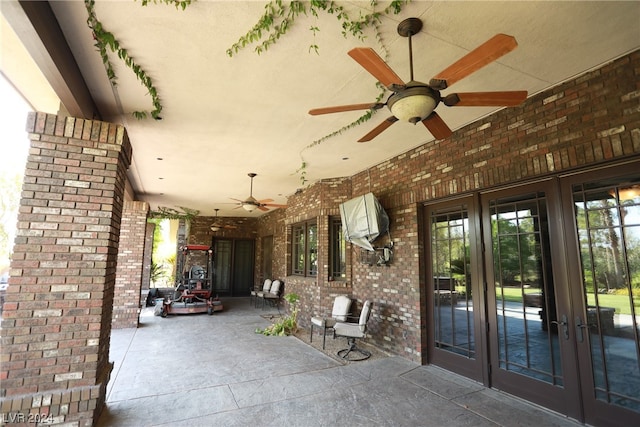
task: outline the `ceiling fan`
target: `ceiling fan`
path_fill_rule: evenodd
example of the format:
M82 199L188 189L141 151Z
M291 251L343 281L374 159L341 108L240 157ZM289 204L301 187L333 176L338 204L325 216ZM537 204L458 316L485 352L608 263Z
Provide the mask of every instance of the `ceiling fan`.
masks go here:
M257 208L258 209L265 212L269 210L268 207L281 208L286 208L286 205L276 204L272 204L273 199L269 199L257 200L252 196L253 178L258 175L255 173L249 173L248 175L251 180L251 186L250 195L247 199L243 200L236 199L230 198L239 202L239 205L236 209L241 207L245 209L246 211L251 212Z
M236 229L237 227L232 225L228 225L220 223L217 219L218 217L218 213L219 209L215 208L217 209L214 209L216 213L214 223L212 223L210 227L211 231L216 232L221 230L222 229Z
M389 90L393 92L385 103L366 103L311 109L308 114L315 115L367 109L379 109L386 105L393 114L363 137L358 142L370 141L398 120L405 121L415 124L421 121L436 139L443 139L451 135L452 131L435 110L441 101L448 107L459 106L517 106L527 98L527 91L472 92L453 93L441 98L440 90L444 90L460 80L516 48L517 43L514 37L503 34L498 34L467 54L432 78L428 84L413 80L413 58L411 37L419 32L423 25L419 18L408 18L399 23L397 30L400 35L409 39L410 82L405 83L372 48L354 48L347 53Z

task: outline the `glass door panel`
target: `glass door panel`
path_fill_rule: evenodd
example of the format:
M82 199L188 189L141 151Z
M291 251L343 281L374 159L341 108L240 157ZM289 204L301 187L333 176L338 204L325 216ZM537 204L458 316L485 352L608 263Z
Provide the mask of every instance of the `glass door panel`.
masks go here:
M478 352L483 348L481 332L483 328L476 326L485 318L477 308L483 299L478 297L483 292L471 269L472 257L477 256L473 243L477 239L472 229L474 221L470 221L470 214L473 210L473 199L469 199L467 203L455 202L444 203L427 209L429 244L427 260L428 273L427 294L428 312L431 313L433 327L430 331L429 348L429 358L431 362L482 381L485 370L482 365L485 356Z
M640 414L640 178L615 185L605 181L589 184L577 184L572 186L575 214L575 224L578 236L584 303L582 313L576 316L576 340L588 347L590 363L586 381L590 390L584 390L587 399L621 407Z
M489 203L493 262L497 334L498 340L498 368L520 374L555 385L563 385L563 378L559 347L554 285L548 236L547 203L543 192L511 199L493 200Z
M490 377L492 387L503 390L570 416L578 417L581 412L577 382L578 374L569 316L569 294L562 226L562 215L557 180L546 180L539 182L488 193L481 195L483 211L483 230L489 343Z
M432 262L434 298L435 347L470 358L475 358L475 345L472 296L470 286L469 255L469 222L467 213L462 206L460 211L446 212L434 212L432 216Z
M215 292L224 295L229 295L231 288L231 277L232 255L232 240L224 240L216 239L214 243L214 286Z
M234 240L233 251L232 283L231 296L249 296L249 290L253 284L254 272L254 240Z

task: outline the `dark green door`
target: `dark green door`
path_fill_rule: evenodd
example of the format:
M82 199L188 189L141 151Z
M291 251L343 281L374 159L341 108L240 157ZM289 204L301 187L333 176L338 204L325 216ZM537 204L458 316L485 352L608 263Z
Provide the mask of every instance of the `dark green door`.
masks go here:
M232 296L248 296L250 292L250 288L253 287L254 277L254 240L235 240L232 272L232 288L231 292Z
M253 286L254 274L254 264L255 260L254 251L254 241L247 239L214 239L214 288L216 293L220 296L249 296L249 289Z

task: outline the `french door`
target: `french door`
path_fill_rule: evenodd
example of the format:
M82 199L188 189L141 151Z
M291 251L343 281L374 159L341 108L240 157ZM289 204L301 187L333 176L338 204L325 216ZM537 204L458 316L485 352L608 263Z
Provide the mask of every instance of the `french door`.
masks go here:
M593 425L640 425L640 176L637 172L640 161L626 168L617 167L613 179L606 172L566 176L426 206L427 260L428 361Z
M254 274L254 241L246 239L226 239L214 238L212 244L214 251L213 255L214 273L213 280L215 293L221 296L248 296L250 290L253 286Z
M568 234L567 239L571 265L574 269L568 278L574 308L570 322L577 347L583 405L586 422L595 425L618 425L623 426L640 425L640 172L640 161L616 169L615 176L605 169L592 174L586 179L580 175L568 177L563 182L563 189L565 209L575 212L572 218L566 218Z
M484 292L481 279L477 270L481 260L477 234L479 227L476 200L472 197L466 197L427 208L428 226L431 244L430 260L427 264L427 306L432 314L432 326L429 330L428 348L429 362L436 364L482 382L487 378L483 357L486 339L483 333L484 315Z
M483 194L482 207L485 278L487 282L487 315L490 351L487 357L491 372L490 381L491 386L517 395L562 413L578 417L580 406L574 348L569 328L570 308L563 245L562 215L558 202L557 182L550 180L529 185Z

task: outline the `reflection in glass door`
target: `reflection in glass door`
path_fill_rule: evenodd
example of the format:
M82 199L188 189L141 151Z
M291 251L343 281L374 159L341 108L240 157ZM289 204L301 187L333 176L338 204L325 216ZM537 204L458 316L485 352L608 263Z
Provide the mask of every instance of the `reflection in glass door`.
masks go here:
M458 202L428 209L430 225L429 277L428 290L433 322L429 353L431 362L479 380L483 379L482 355L478 360L478 350L483 347L478 344L476 321L480 321L474 314L474 303L479 304L476 294L480 291L472 286L471 258L474 254L471 236L469 213L473 203L470 199L467 204Z
M511 393L591 425L621 426L640 425L640 188L639 161L624 165L549 179L463 198L426 206L425 228L428 232L426 250L426 309L428 314L429 362L482 381L485 385Z
M546 199L544 193L537 193L515 199L493 200L490 204L491 231L498 344L498 368L521 374L555 385L563 385L563 379L559 348L554 284L549 243ZM564 324L561 333L566 334ZM566 316L562 321L566 324Z
M636 179L615 185L603 181L591 184L577 184L572 186L575 221L578 237L582 281L581 285L584 304L581 313L577 313L575 319L576 337L579 347L588 348L589 369L585 370L583 377L587 422L593 421L588 417L606 414L607 409L597 406L603 404L622 407L640 415L640 180Z
M550 180L482 195L484 252L487 287L487 317L489 325L490 371L491 385L565 414L576 416L580 412L575 357L568 316L569 292L566 285L565 256L562 247L562 235L556 181Z
M470 293L466 291L469 274L468 268L468 249L469 233L468 218L465 211L439 213L432 221L432 236L434 303L435 341L435 347L471 358L475 358L475 344L474 339L472 301Z

